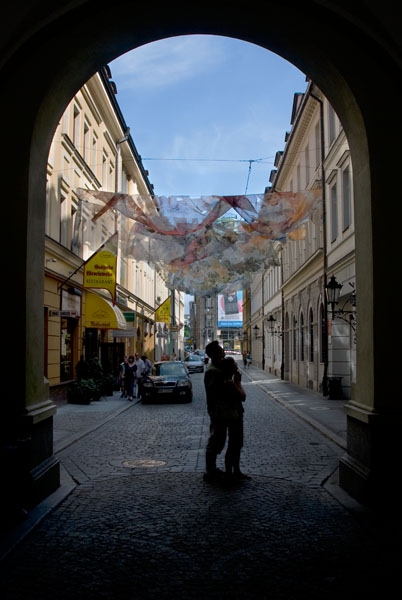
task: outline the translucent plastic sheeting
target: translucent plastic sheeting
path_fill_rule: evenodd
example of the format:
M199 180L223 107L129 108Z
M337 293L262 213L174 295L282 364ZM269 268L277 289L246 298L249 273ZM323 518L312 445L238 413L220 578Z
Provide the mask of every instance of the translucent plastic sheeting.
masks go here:
M322 190L317 189L300 192L274 192L258 195L190 197L180 196L143 196L79 189L77 193L81 201L91 208L92 220L96 221L109 210L115 210L133 221L133 225L119 231L121 251L124 257L149 261L163 272L168 286L191 294L206 295L245 287L257 273L272 265L278 265L279 242L283 243L290 239L303 239L306 230L305 223L320 205Z

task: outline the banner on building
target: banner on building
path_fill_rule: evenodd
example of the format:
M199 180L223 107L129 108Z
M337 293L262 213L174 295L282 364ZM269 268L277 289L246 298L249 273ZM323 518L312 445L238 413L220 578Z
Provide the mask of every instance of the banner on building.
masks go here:
M94 253L86 262L84 268L83 288L106 289L111 295L113 304L115 304L116 298L116 279L117 261L118 239L118 233L116 232L101 246L99 250Z
M170 326L171 318L171 298L170 296L155 310L155 323L166 323Z

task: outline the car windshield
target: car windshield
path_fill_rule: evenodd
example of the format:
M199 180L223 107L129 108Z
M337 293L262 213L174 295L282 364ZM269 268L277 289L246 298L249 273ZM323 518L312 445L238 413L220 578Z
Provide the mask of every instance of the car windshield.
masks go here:
M169 375L170 376L186 376L187 374L186 370L183 365L179 361L174 363L165 363L155 364L153 370L153 374L163 376Z
M199 356L191 355L189 356L184 360L191 361L199 362L202 359Z

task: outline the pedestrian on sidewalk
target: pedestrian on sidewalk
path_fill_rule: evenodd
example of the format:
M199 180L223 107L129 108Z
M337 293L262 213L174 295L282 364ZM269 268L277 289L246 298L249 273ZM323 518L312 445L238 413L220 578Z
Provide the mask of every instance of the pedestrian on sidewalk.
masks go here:
M125 398L127 397L125 387L125 373L126 367L128 360L128 356L124 356L124 360L120 363L119 368L119 379L121 394L121 398Z
M151 372L152 364L151 360L150 360L145 354L141 356L141 358L144 363L144 367L143 376L145 376L149 374Z
M250 353L247 353L247 364L246 368L249 368L252 363L252 357Z
M217 414L217 405L222 396L224 381L224 376L221 363L225 356L225 350L219 345L218 341L214 340L207 345L205 350L211 361L204 375L204 384L206 395L207 409L210 419L210 433L206 448L206 471L204 475L204 481L211 481L224 478L225 473L216 467L217 455L221 453L225 445L227 432L226 422L222 417Z
M134 389L137 370L137 365L135 362L134 356L130 355L128 358L128 361L125 368L124 387L125 393L125 397L128 397L129 400L132 401L134 396Z
M248 352L244 351L242 356L243 360L243 363L245 369L247 366L247 353Z
M135 353L135 363L137 367L137 369L135 375L135 391L134 396L138 398L140 398L141 394L141 387L145 369L145 364L143 360L141 358L139 352Z
M145 377L149 375L151 372L152 366L152 362L145 354L141 356L141 358L144 363L144 370L142 374L142 378L141 383L142 384ZM141 388L138 395L141 396L142 394L142 386Z
M252 478L240 470L240 461L241 451L244 441L244 434L243 419L244 409L243 404L246 399L246 394L241 383L241 374L233 357L227 356L222 361L222 370L224 378L224 387L223 394L217 406L217 413L221 415L226 422L228 434L228 443L225 458L225 469L227 477L237 480L247 480Z

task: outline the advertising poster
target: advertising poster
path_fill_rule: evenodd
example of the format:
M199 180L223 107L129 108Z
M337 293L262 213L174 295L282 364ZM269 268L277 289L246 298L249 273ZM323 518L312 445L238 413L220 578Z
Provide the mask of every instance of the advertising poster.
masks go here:
M221 294L218 295L218 328L224 327L241 328L243 323L243 303L242 290L236 292Z

